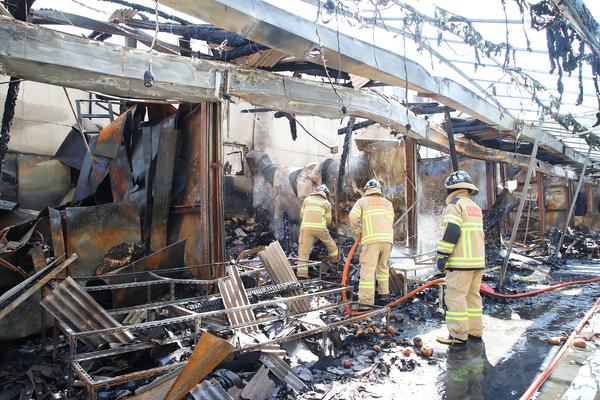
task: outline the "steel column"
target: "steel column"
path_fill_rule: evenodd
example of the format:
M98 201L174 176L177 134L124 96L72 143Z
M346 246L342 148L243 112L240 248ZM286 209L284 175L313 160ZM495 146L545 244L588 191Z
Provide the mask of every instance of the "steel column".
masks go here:
M564 241L565 235L575 207L581 187L585 178L585 174L587 167L589 163L590 155L592 150L592 146L590 145L582 168L575 192L572 197L570 207L565 222L559 242L556 248L555 255L557 257L561 257L560 250Z
M417 240L417 220L416 222L417 208L416 200L417 194L417 180L416 176L417 162L417 150L416 141L410 138L406 138L405 143L405 156L406 178L407 179L406 186L407 227L407 244L410 246L416 244Z
M225 240L223 196L223 160L222 151L223 147L221 131L221 103L208 103L209 145L209 163L210 167L209 178L209 199L211 235L211 262L220 262L224 260L225 256ZM219 269L218 275L222 276L219 272L225 272Z
M450 157L453 171L459 170L458 160L456 150L454 139L453 127L449 111L447 109L444 111L445 121L445 126L448 138L449 148Z
M543 186L544 175L540 172L536 172L537 197L538 217L538 229L541 235L545 234L546 222L545 217L544 184Z
M507 249L507 253L500 271L499 278L497 286L498 290L502 289L510 257L519 226L520 220L523 210L526 197L529 189L529 185L531 177L535 168L536 157L541 137L542 138L544 121L543 115L540 116L534 143L526 176L523 187L522 194L514 221L510 238Z

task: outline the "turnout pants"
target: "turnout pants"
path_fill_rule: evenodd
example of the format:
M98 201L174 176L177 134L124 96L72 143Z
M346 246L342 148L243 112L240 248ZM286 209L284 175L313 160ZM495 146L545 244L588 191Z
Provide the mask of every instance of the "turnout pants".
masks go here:
M329 255L334 263L339 261L339 252L335 242L330 235L328 230L301 230L299 238L299 247L298 258L302 260L309 260L310 255L313 244L316 239L321 241L326 247ZM297 276L299 277L308 278L308 267L300 267L297 271Z
M454 270L446 272L446 284L447 288L445 296L445 301L447 306L446 319L447 328L451 336L463 340L467 340L468 335L477 336L482 336L482 302L480 294L480 286L483 274L483 270L474 270L468 271Z
M359 294L359 303L373 306L375 298L375 285L377 281L377 290L380 295L389 295L389 268L387 264L391 253L392 243L380 242L362 245L360 256L360 271Z

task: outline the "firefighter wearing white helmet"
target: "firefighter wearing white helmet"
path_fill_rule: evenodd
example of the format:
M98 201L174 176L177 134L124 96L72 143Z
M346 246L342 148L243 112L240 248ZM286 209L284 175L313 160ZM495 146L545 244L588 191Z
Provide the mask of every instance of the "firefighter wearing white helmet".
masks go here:
M360 272L359 293L358 301L362 308L374 305L376 287L379 296L378 304L387 304L389 297L389 268L387 264L390 256L393 240L393 232L394 212L392 203L383 196L381 183L377 179L372 179L365 184L363 196L354 205L349 215L350 223L355 234L361 234Z
M437 266L439 270L446 272L446 284L447 288L445 300L447 306L446 323L449 333L449 337L437 337L438 342L450 345L456 348L463 348L468 340L481 341L482 331L482 303L479 291L485 262L484 234L481 209L471 198L479 193L478 188L474 185L470 176L466 171L460 170L454 172L446 179L445 184L447 191L446 206L442 219L442 229L443 235L437 246Z
M299 241L299 251L298 258L302 260L309 260L311 250L315 240L320 240L326 247L333 262L339 262L339 251L326 226L331 223L332 217L331 211L332 207L328 199L329 191L326 185L319 185L316 190L309 195L303 202L301 210L301 223ZM299 267L297 271L297 277L308 278L308 267Z

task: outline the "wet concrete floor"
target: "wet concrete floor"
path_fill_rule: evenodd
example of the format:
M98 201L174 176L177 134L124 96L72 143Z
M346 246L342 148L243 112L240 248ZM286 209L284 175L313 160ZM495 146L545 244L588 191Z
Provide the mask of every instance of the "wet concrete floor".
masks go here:
M392 369L386 379L357 385L349 384L334 398L362 399L370 398L395 399L400 398L419 399L519 399L559 348L547 343L549 337L558 335L562 332L570 333L600 295L600 284L594 283L516 300L484 298L484 339L482 343L470 342L466 351L455 353L434 340L437 335L447 335L442 317L432 318L423 323L415 323L408 320L397 325L402 331L402 336L410 338L417 335L423 338L425 343L434 348L434 355L430 363L424 362L413 371L405 372ZM569 354L544 388L540 399L598 399L600 396L595 388L600 386L599 371L594 371L600 364L600 349L589 348L584 352L575 350L576 354ZM547 284L588 278L592 275L600 276L600 264L588 266L585 275L570 273L571 265L552 275ZM530 291L545 285L520 283L517 292ZM397 312L406 312L408 308L415 308L413 304L406 308L398 307ZM576 365L567 369L561 365ZM582 381L570 384L577 379Z

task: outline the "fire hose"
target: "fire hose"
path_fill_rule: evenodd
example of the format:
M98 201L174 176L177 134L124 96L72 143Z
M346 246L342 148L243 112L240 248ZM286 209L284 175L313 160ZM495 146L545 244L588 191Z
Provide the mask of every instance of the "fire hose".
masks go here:
M551 374L557 366L573 341L581 331L591 317L600 310L600 297L573 331L566 341L552 360L521 397L520 400L529 400ZM591 279L566 282L550 286L540 289L528 292L516 294L503 294L495 292L489 285L481 282L480 289L481 293L489 296L508 299L514 299L528 297L569 286L600 282L600 278L593 278ZM444 282L444 278L438 278L429 281L424 284L419 286L409 293L387 304L386 307L392 308L413 297L420 292L432 286L440 284ZM350 264L361 238L360 234L348 254L344 267L342 275L342 285L346 286ZM357 316L365 313L363 312L352 312L350 306L345 304L346 311L349 316ZM346 291L342 292L342 300L347 301Z
M521 397L520 400L529 400L541 386L549 376L550 376L557 366L575 338L576 338L592 316L600 309L600 297L581 320L551 361L545 368L543 372L536 378Z
M550 286L540 289L528 292L516 294L503 294L495 292L490 286L484 283L480 284L480 293L494 297L510 299L522 298L536 295L542 293L559 289L566 286L577 285L600 282L600 278L594 278L590 279L566 282ZM387 304L386 307L392 308L413 297L422 291L432 286L440 284L444 282L445 278L438 278L429 281L419 286L409 293ZM350 264L352 259L361 239L361 235L359 235L353 245L348 254L343 270L341 283L345 286L347 283ZM350 316L356 316L364 314L366 312L353 312L348 304L345 304L346 313ZM346 302L347 298L345 290L342 294L342 300Z

